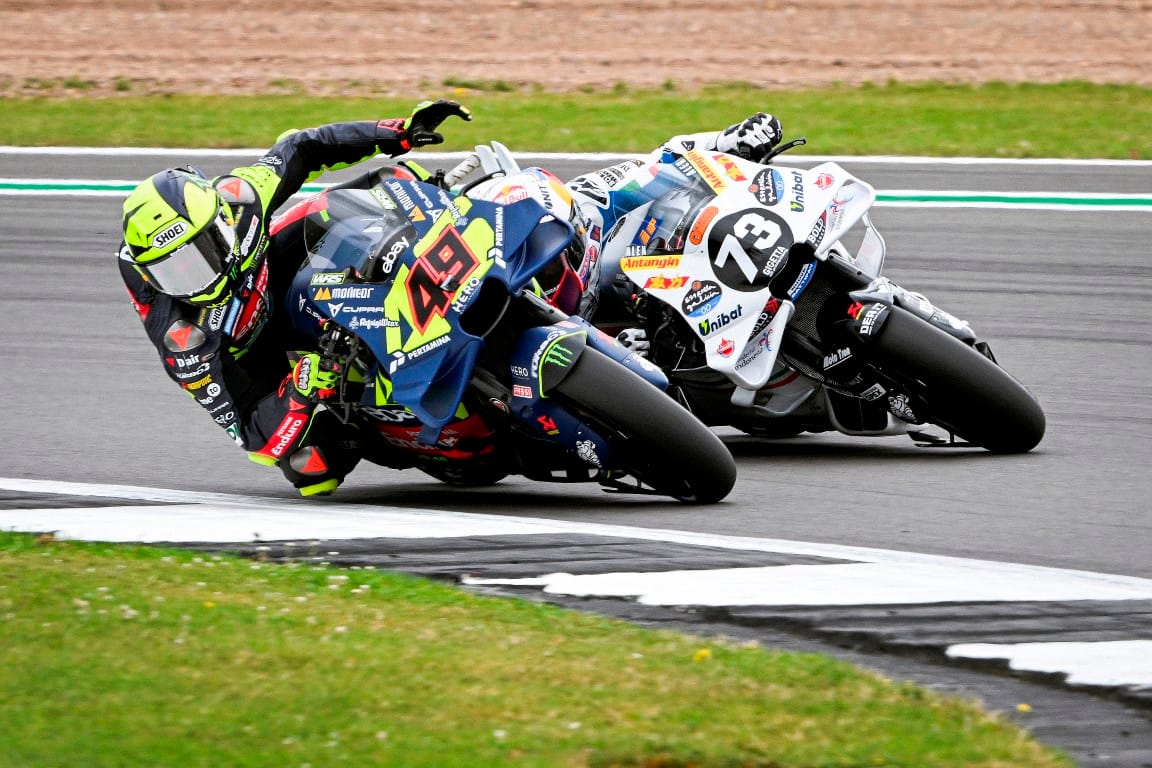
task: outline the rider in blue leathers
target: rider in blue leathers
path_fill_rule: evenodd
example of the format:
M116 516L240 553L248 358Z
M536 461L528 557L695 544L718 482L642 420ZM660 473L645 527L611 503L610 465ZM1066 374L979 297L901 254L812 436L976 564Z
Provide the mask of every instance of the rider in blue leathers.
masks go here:
M138 186L125 201L118 265L129 296L171 379L199 404L258 463L277 466L303 495L330 494L361 458L355 432L319 406L337 378L314 349L302 349L289 334L280 302L306 255L300 220L270 232L271 216L310 179L325 170L350 165L383 154L394 156L443 140L436 127L450 116L470 119L470 112L454 101L421 102L407 118L337 123L287 133L255 162L210 180L192 168L164 169Z

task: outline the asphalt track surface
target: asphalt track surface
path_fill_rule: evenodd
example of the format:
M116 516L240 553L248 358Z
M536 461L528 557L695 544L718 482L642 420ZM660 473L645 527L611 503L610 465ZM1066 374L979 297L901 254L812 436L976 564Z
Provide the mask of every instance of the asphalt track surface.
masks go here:
M443 510L847 545L1152 578L1152 528L1149 429L1152 425L1152 332L1149 325L1151 212L1009 208L878 207L872 216L888 241L887 275L970 321L1005 365L1037 395L1048 417L1048 433L1036 451L1020 456L993 456L975 449L924 449L901 437L862 439L824 434L768 443L721 431L740 468L736 488L724 503L703 510L657 499L607 495L594 486L536 484L512 478L491 489L460 491L414 474L361 466L336 497L342 503ZM251 464L163 374L119 283L112 259L118 239L119 197L0 196L0 391L7 396L0 420L2 477L119 484L288 499L294 496L277 472ZM995 693L1018 682L928 665L903 657L873 662L950 689L978 691L996 706L1017 696L1050 697L1049 720L1027 722L1045 741L1069 748L1083 765L1152 765L1152 734L1147 709L1132 709L1092 695L1042 691ZM962 165L844 162L844 166L881 189L989 190L1107 194L1152 192L1152 169L1147 165ZM141 156L131 158L0 156L0 177L137 179L181 159ZM637 620L698 625L698 620L641 615L648 609L583 602L585 608L635 612ZM211 174L245 161L239 158L196 157L191 160ZM566 178L581 168L552 160L549 164ZM780 634L777 644L808 642ZM1152 640L1147 622L1135 636Z

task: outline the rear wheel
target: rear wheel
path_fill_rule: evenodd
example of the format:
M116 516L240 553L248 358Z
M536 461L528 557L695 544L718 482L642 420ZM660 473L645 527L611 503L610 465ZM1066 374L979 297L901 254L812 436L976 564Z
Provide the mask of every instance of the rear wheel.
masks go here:
M572 409L610 440L623 458L628 472L656 490L685 502L714 503L724 498L734 486L736 474L735 462L727 448L713 432L673 399L625 367L589 346L583 352L570 372L557 386L554 394L571 405Z
M902 309L893 306L877 336L865 348L868 362L921 403L912 407L918 416L947 429L963 439L996 453L1028 452L1039 443L1045 433L1046 421L1040 405L1029 391L1005 370L970 346Z

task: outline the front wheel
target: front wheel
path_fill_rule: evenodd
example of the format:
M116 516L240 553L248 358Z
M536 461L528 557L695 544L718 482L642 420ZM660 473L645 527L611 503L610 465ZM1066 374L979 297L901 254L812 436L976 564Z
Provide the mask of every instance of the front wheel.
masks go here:
M727 448L713 432L669 396L625 367L589 346L583 352L570 372L556 387L554 395L566 401L574 411L611 441L624 460L626 470L656 490L685 502L714 503L724 498L734 486L736 474L735 462Z
M901 308L893 307L878 334L866 347L867 361L921 404L920 410L913 406L916 415L949 430L969 442L996 453L1020 453L1029 451L1039 443L1045 433L1046 421L1040 405L1026 388L998 365L968 345Z

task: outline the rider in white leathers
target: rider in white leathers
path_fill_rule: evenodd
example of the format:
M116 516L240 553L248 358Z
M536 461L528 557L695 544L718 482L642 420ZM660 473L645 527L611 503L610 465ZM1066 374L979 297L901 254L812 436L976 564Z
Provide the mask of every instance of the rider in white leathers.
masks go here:
M760 112L723 130L675 136L643 159L630 160L576 177L565 184L551 173L538 168L530 168L480 184L467 193L471 197L508 204L527 197L534 198L555 215L570 222L576 234L565 255L582 282L578 305L564 308L591 320L596 310L601 290L615 278L616 264L609 267L611 274L602 273L601 257L608 242L619 234L617 224L627 214L652 199L651 185L657 180L653 170L655 164L671 162L692 150L725 152L758 161L779 143L782 133L781 121L771 115ZM629 330L621 340L642 352L647 344L638 330Z
M564 256L580 278L579 297L551 296L558 307L592 321L602 298L619 287L634 290L620 271L617 260L629 243L640 243L640 249L652 245L633 219L633 227L622 227L624 216L660 196L665 190L658 188L665 183L655 172L657 164L675 163L692 151L723 152L761 163L779 143L783 133L779 119L761 111L723 130L675 136L644 158L624 162L576 177L566 183L541 168L529 168L483 183L468 192L469 196L507 204L531 196L557 217L570 221L576 233ZM597 317L597 326L619 332L618 340L643 355L650 347L643 328L628 327L625 318ZM952 324L949 332L970 343L974 337L966 323L934 307L924 296L891 284L903 305L923 304ZM604 259L610 242L618 246L611 249L614 258Z

